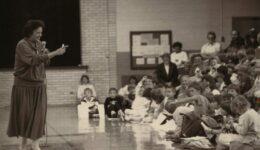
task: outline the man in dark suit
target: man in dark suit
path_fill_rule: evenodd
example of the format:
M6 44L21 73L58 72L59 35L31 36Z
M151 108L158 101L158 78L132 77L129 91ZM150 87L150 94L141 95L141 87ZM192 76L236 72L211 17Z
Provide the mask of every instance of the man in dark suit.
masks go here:
M170 54L167 53L163 54L161 58L162 58L163 62L164 63L159 64L156 69L155 73L157 77L158 83L165 86L166 85L178 86L180 83L178 79L178 74L179 76L178 70L176 65L170 61Z

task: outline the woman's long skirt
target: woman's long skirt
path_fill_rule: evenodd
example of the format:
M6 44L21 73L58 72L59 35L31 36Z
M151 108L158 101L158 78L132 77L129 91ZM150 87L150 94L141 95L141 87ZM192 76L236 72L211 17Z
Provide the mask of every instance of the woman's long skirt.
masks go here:
M21 79L15 78L14 85L12 89L11 103L10 110L10 116L7 134L10 138L14 136L19 137L19 136L29 138L33 140L35 140L41 137L45 134L45 127L47 107L47 99L46 84L43 82L36 82L26 81Z

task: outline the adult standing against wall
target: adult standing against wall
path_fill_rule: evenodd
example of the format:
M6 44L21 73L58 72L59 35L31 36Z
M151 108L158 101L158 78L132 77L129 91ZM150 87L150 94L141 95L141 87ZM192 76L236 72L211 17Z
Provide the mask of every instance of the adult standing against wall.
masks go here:
M39 140L45 133L44 127L46 122L47 102L46 82L46 78L45 67L49 63L50 59L56 56L63 55L66 51L66 46L62 46L62 47L54 51L50 52L45 48L45 44L40 41L42 36L43 29L45 26L43 21L39 20L28 20L23 29L24 38L19 41L16 47L15 57L14 78L14 84L12 90L11 102L10 115L8 129L7 133L10 138L14 136L22 138L20 150L26 150L27 139L32 139L32 150L40 150L39 144Z
M162 58L163 62L164 63L159 64L156 69L155 73L157 77L158 82L163 85L166 86L164 85L172 86L170 85L177 86L179 85L179 82L178 77L179 73L176 64L172 63L170 60L170 54L167 53L163 54L161 58Z

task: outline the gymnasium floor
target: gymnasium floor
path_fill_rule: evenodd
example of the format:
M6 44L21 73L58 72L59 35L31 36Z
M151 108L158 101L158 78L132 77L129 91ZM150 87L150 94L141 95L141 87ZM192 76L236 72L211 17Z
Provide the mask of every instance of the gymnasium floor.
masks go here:
M180 148L172 147L170 142L165 141L160 139L157 132L152 129L149 125L141 124L135 124L123 123L119 121L110 121L103 119L98 119L84 120L78 121L77 115L77 111L75 106L63 106L55 107L53 106L48 108L47 123L47 140L45 136L41 140L42 149L45 150L180 150ZM14 150L18 149L18 142L17 138L8 138L6 135L6 129L8 122L9 112L9 108L1 108L0 111L0 150Z

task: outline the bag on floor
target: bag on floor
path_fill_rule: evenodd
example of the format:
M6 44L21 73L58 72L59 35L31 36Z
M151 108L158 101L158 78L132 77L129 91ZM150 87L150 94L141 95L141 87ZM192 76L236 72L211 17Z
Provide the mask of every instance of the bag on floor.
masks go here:
M202 136L206 136L206 135L202 126L201 125L202 120L196 116L192 111L191 113L185 114L183 114L183 119L181 133L181 137L187 137Z

